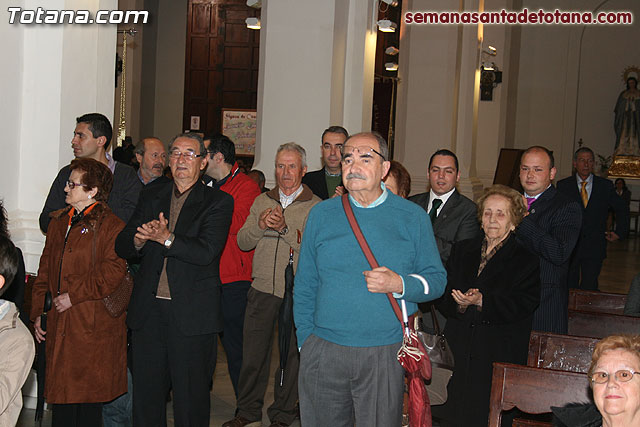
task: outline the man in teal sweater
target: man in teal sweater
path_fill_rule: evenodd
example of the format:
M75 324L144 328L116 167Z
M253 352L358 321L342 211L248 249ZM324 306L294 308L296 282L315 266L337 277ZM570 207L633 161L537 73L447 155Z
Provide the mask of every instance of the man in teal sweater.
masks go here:
M446 285L446 273L441 263L430 222L420 207L387 191L382 181L389 168L387 143L379 134L364 133L351 136L343 146L342 172L355 216L380 267L371 269L352 232L339 198L330 199L315 206L309 214L302 243L294 290L294 313L298 342L301 347L299 381L301 420L303 426L360 426L401 426L403 386L403 369L395 358L402 341L402 329L385 294L391 292L396 299L405 299L409 315L417 310L417 303L435 299L442 295Z

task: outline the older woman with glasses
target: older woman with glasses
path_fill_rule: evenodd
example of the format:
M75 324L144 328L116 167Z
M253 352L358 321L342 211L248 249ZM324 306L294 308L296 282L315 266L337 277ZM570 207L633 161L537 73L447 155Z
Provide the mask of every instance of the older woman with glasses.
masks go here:
M521 194L510 188L500 185L493 185L478 201L478 215L485 236L462 241L454 245L447 263L448 282L446 291L438 308L448 319L444 332L454 353L455 365L453 376L448 385L448 399L444 407L434 410L434 415L444 418L442 425L487 427L493 362L526 363L533 314L539 304L540 296L539 259L516 240L514 231L527 211Z
M115 239L125 224L109 209L106 202L113 183L112 173L107 166L93 159L79 158L71 161L71 175L65 186L67 207L52 213L44 250L40 260L38 275L33 287L31 318L34 322L35 335L38 342L46 341L46 365L45 400L53 406L52 426L102 426L102 403L110 401L127 391L126 364L126 335L125 316L111 317L102 300L116 291L123 281L126 271L126 262L117 256L114 249ZM40 319L47 293L52 297L51 309L48 313L47 331L43 330Z
M640 335L615 335L604 338L595 346L588 374L595 404L574 404L561 408L552 408L554 413L554 425L561 427L589 427L593 426L614 427L629 427L640 426L640 349Z

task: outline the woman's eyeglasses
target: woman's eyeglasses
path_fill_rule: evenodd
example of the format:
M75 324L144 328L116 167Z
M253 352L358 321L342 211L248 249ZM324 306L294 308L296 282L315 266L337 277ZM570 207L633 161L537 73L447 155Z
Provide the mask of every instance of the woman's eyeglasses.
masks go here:
M75 187L87 187L87 185L80 183L76 183L70 180L68 180L67 179L66 184L72 191Z
M617 370L613 375L616 381L621 382L626 382L630 381L637 372L629 370ZM605 372L596 372L591 375L591 382L598 384L603 384L608 382L610 374Z

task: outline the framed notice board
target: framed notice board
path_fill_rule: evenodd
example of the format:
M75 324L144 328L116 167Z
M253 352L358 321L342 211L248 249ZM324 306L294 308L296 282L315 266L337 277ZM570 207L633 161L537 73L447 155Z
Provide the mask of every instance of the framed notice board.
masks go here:
M257 114L255 109L222 109L222 128L221 133L230 138L235 144L237 155L248 155L253 156L255 152L256 130Z

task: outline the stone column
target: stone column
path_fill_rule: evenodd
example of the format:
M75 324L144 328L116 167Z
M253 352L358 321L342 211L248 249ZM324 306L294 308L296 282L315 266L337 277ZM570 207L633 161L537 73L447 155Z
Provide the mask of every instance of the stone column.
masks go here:
M52 182L61 167L69 163L73 156L70 145L76 117L86 112L101 112L113 120L114 98L114 66L116 46L116 25L78 24L9 24L6 17L0 20L0 49L6 59L0 71L0 92L4 97L0 111L0 127L4 133L0 146L3 154L0 158L0 192L9 215L12 240L23 250L27 272L36 273L45 237L39 230L38 218ZM53 0L43 1L20 1L21 9L35 10L40 7L50 10L90 10L94 15L97 10L117 9L117 0Z
M483 185L491 184L500 148L506 145L506 122L509 110L504 82L494 90L492 102L479 101L479 80L482 48L490 44L498 47L498 56L494 60L504 72L503 79L511 78L505 66L508 62L512 29L508 26L448 25L429 25L411 24L404 27L400 48L396 158L406 166L412 176L412 193L425 192L428 187L427 167L429 158L437 149L446 148L455 152L459 159L461 178L458 189L473 200L481 194ZM409 0L403 4L403 13L422 11L444 12L459 11L483 11L485 0L463 0L456 2L445 0ZM509 8L511 1L492 2L492 9Z
M304 0L279 0L263 2L261 14L260 59L258 90L258 117L255 168L260 169L266 174L268 186L274 187L274 161L277 148L282 143L293 141L306 148L309 171L321 168L320 135L329 125L343 125L352 133L370 129L373 91L373 76L375 52L375 4L368 0L338 0L330 1Z

